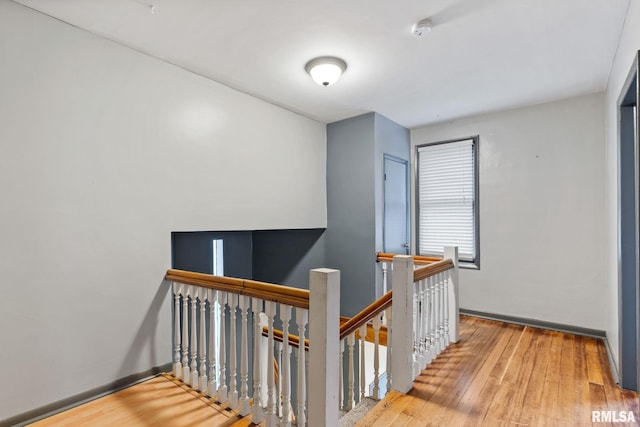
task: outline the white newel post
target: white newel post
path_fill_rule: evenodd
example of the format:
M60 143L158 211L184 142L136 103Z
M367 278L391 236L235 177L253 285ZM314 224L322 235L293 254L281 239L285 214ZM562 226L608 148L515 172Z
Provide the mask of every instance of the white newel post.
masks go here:
M449 274L448 285L446 290L448 297L448 322L449 342L459 342L459 269L458 246L452 247L444 247L444 258L453 260L454 265L453 269L449 270Z
M337 372L341 366L338 359L339 355L340 284L340 271L322 268L311 270L310 275L310 289L309 334L310 345L309 360L309 384L308 425L313 426L338 426L338 376Z
M413 369L413 293L413 257L406 255L396 255L393 259L393 268L392 283L393 297L392 301L393 323L392 360L392 388L403 393L407 392L411 389L414 379L412 375Z

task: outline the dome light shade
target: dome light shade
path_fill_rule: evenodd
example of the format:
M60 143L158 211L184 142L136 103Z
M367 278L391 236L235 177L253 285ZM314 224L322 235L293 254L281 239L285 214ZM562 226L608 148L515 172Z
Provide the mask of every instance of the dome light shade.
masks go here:
M320 57L312 60L307 63L305 68L315 82L322 86L328 86L334 84L339 79L341 75L346 69L347 65L343 60L333 57Z

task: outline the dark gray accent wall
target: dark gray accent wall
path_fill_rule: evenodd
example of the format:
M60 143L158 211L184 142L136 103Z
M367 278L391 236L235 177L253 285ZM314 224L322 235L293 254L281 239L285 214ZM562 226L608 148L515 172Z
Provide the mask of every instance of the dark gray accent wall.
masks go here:
M224 270L226 276L248 279L253 279L253 268L252 231L204 231L200 232L172 232L172 268L211 274L213 270L213 254L212 243L213 239L224 239Z
M325 229L292 229L288 230L226 231L172 232L172 264L173 268L210 274L212 270L212 240L217 239L224 239L224 267L226 276L255 280L308 289L309 269L326 267L324 236Z
M639 93L638 82L640 54L636 58L619 100L619 114L618 179L619 203L618 210L619 220L618 241L619 295L619 346L620 356L619 367L620 387L637 391L640 384L640 304L638 282L639 273L638 259L639 255L638 228L638 199L639 195L638 170L640 166L640 155L638 150L640 123L635 123L638 119L634 113L634 109L638 104Z
M325 229L305 229L303 230L279 230L257 231L253 232L253 276L255 280L285 285L305 289L309 289L309 270L316 268L322 268L326 266L324 237Z
M375 300L375 233L374 154L375 113L371 113L327 125L327 213L326 254L327 267L341 270L341 314L348 316L352 316Z

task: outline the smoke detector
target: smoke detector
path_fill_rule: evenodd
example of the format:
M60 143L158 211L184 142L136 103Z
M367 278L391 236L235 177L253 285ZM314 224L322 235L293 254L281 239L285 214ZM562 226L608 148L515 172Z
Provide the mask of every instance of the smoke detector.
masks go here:
M412 33L414 37L419 38L420 38L432 31L432 21L429 19L424 19L414 24L412 28Z

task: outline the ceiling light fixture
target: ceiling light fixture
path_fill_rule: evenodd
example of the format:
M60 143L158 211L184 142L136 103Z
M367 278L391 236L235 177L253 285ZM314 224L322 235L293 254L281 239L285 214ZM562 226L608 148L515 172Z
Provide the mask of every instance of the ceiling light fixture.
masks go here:
M334 84L340 77L347 67L345 61L335 57L321 57L311 60L306 64L305 68L315 82L325 87Z

